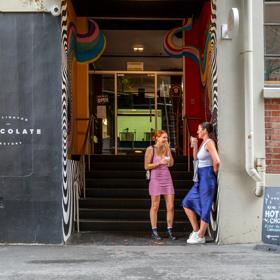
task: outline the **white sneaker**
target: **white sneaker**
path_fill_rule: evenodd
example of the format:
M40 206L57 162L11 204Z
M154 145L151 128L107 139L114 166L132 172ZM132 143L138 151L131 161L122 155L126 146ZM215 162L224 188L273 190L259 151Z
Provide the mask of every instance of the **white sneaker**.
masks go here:
M193 235L197 234L197 232L193 231L189 234L188 240L189 239L191 239Z
M206 243L205 237L199 237L197 232L193 232L190 236L190 237L187 241L188 244L201 244Z

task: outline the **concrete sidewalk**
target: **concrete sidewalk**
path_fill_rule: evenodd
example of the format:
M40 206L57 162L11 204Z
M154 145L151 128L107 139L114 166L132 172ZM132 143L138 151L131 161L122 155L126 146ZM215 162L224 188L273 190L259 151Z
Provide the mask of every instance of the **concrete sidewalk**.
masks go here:
M232 279L253 280L269 279L280 280L280 254L271 252L255 250L255 245L214 245L216 244L170 246L166 245L150 246L117 246L91 245L44 246L0 246L0 279L38 280L69 279L110 280L115 279L119 280L128 279L138 280L157 279L215 279L228 280Z

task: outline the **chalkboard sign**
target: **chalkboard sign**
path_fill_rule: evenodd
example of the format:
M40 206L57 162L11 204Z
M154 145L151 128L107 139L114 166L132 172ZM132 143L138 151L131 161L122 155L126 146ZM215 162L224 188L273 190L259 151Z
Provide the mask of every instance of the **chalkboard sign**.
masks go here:
M61 60L61 44L60 39L61 23L59 18L46 13L0 13L0 103L0 243L47 243L54 244L63 242L62 221L62 178L62 133ZM65 232L68 225L65 221Z
M264 243L280 245L280 187L267 187L265 190L264 205L263 209L262 232L262 239Z

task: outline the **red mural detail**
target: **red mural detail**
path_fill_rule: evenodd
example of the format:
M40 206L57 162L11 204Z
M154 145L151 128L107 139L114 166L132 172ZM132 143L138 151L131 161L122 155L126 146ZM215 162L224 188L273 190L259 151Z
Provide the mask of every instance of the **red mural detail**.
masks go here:
M209 99L208 95L207 86L204 88L201 82L201 77L200 70L198 66L192 59L188 57L184 57L184 63L185 87L184 85L185 93L185 114L191 135L195 136L196 134L198 124L204 121L211 119L211 113L209 107ZM194 20L193 25L191 30L185 32L185 45L193 46L199 49L202 54L204 51L207 33L209 26L211 22L211 5L210 1L205 3L202 9L200 16ZM188 145L189 139L186 139Z

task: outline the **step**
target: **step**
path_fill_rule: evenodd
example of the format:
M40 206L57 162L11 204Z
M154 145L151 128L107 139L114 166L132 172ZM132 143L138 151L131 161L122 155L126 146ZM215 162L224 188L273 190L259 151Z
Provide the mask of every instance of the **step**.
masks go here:
M79 201L80 205L80 209L85 208L100 208L107 209L105 208L127 209L146 209L150 208L151 203L150 198L116 198L112 197L114 198L81 198ZM174 208L181 208L181 205L182 199L176 199L175 197L174 204ZM165 209L165 203L163 197L160 204L160 208Z
M127 170L95 170L89 173L86 173L86 178L109 178L107 177L114 178L124 178L128 179L132 178L137 179L141 179L145 178L146 171L144 170L140 171L136 170L132 170L128 172ZM193 173L189 173L185 171L177 171L171 170L171 175L173 179L192 179Z
M125 198L145 198L149 197L149 191L147 187L145 188L113 188L115 187L110 188L106 188L102 187L104 188L86 188L86 197L104 197ZM175 191L176 197L180 198L184 197L187 191L187 189L183 188L185 189L175 189Z
M140 155L134 154L136 155L91 155L90 158L91 161L106 162L113 162L111 161L124 162L128 161L131 162L143 162L144 158L144 155L142 154L138 154ZM88 158L89 157L86 157L86 161Z
M132 188L139 187L143 187L148 186L148 182L145 178L141 179L134 179L128 178L130 179L116 178L86 178L86 188L89 187L104 187L102 186L111 187L115 186L128 187L134 187ZM174 187L177 188L186 188L189 186L193 185L193 181L189 179L190 180L181 180L175 179L177 180L173 180Z
M144 162L122 162L115 161L111 162L91 162L90 166L91 170L102 170L106 171L111 170L127 170L125 171L134 170L140 171L144 170ZM169 170L183 171L187 171L188 167L187 168L187 163L179 163L175 162L174 166ZM191 163L190 170L193 170L192 164Z
M149 220L149 209L115 209L111 208L107 209L89 208L81 208L80 211L80 219L101 219L106 220L104 219L119 220ZM174 212L174 220L179 221L179 220L184 221L187 219L183 209L176 209ZM166 219L166 209L162 209L158 211L158 220L161 221L165 221Z
M90 161L92 162L96 161L97 162L128 162L126 161L133 162L144 162L144 154L140 155L134 154L136 155L91 155L90 157ZM173 154L174 161L179 163L187 162L188 158L187 156L176 156ZM88 158L86 155L85 159L88 160Z
M146 220L133 221L129 220L112 220L94 219L88 220L80 219L80 230L83 231L140 231L150 231L151 229L150 221ZM186 220L187 221L174 221L173 228L174 232L191 232L191 227L190 223ZM158 221L158 229L160 232L166 230L166 221Z
M145 179L144 160L143 155L139 156L130 156L122 155L118 156L110 155L106 156L102 155L95 155L90 157L90 172L86 172L86 192L87 198L80 198L80 231L127 231L150 232L149 210L151 203L148 191L148 186L149 182ZM175 165L170 169L175 189L175 199L174 203L175 211L175 217L174 230L178 232L191 232L191 227L186 217L181 205L182 199L193 184L192 180L193 172L187 172L187 157L175 157ZM162 196L158 216L158 224L159 230L166 230L166 208L164 199Z

